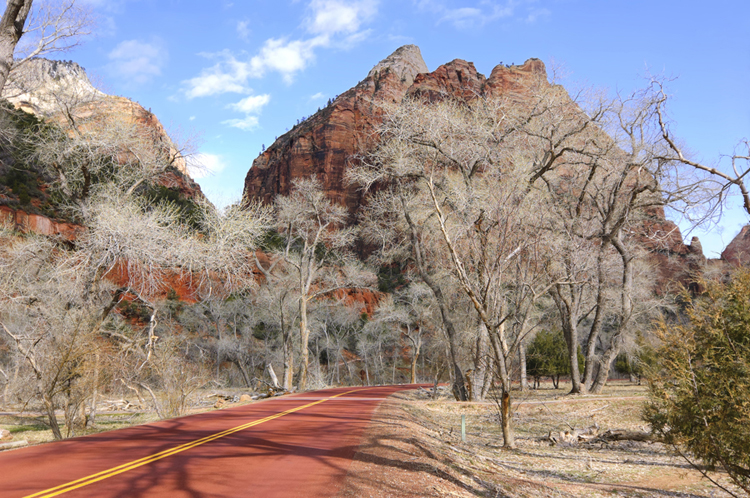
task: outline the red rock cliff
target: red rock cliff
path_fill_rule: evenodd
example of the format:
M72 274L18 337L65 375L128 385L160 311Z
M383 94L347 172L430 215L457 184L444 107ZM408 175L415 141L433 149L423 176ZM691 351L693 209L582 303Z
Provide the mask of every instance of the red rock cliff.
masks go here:
M541 60L532 58L521 65L496 65L488 78L478 72L472 62L456 59L429 72L416 45L409 45L400 48L373 68L364 80L338 97L334 102L282 136L256 159L246 176L243 197L248 200L259 200L268 204L279 194L288 194L294 179L315 175L322 181L328 197L348 207L353 222L362 199L356 187L345 185L344 175L350 161L376 139L375 130L380 121L379 103L400 101L406 96L415 96L430 100L438 100L448 97L471 99L478 97L517 96L521 99L538 85L549 85L545 66ZM690 275L700 271L705 261L697 239L689 246L684 244L678 227L664 217L663 209L654 209L644 226L644 242L659 240L659 245L649 244L664 282L674 280L686 283L692 280Z

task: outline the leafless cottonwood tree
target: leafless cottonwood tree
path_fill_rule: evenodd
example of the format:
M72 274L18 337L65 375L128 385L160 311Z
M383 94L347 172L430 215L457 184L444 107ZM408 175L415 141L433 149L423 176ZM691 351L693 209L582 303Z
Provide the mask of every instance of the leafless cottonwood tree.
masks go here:
M364 208L361 223L363 238L377 249L373 257L376 265L404 265L410 279L419 279L430 288L440 312L442 326L448 341L449 373L453 381L452 391L458 401L468 401L468 393L461 363L462 356L459 318L456 314L451 290L453 286L445 261L445 254L441 248L436 227L430 223L432 219L429 210L424 209L424 197L419 195L412 179L395 176L387 178L393 181L372 192ZM372 177L371 168L359 167L347 171L350 181L368 187L381 179Z
M409 357L410 383L417 383L417 367L424 343L434 338L434 332L439 326L439 320L432 293L428 287L420 282L413 282L399 289L381 301L372 319L373 322L385 324L393 329L397 334L398 339L394 346L393 368L395 369L401 354L401 343L407 343L411 352Z
M704 205L704 209L690 219L698 222L716 214L720 215L727 199L733 189L738 190L742 200L743 208L750 216L750 190L747 184L747 177L750 172L750 142L746 137L740 140L731 154L724 155L713 163L704 163L693 158L682 141L673 133L672 128L674 124L670 119L668 110L669 96L667 92L667 82L662 79L652 79L649 88L652 97L650 101L650 109L657 120L661 137L665 144L664 150L660 159L671 161L677 158L681 164L698 172L703 180L714 184L712 191L714 195L713 202Z
M547 190L549 203L545 208L555 214L549 226L557 241L552 257L558 281L550 291L560 315L571 363L573 392L601 391L614 360L625 341L634 334L636 319L657 307L651 298L656 279L641 272L648 264L648 251L663 250L673 242L674 234L663 229L664 208L668 206L688 212L711 192L700 179L681 171L685 159L671 151L661 135L658 117L659 94L650 89L636 91L630 95L598 99L589 104L589 112L578 111L568 118L567 123L588 122L588 127L578 126L560 138L549 124L555 117L541 114L518 129L529 138L537 161L543 165L537 182ZM583 379L577 368L578 330L584 322L588 323ZM611 331L608 343L601 344L605 327Z
M22 65L31 58L55 52L62 52L78 45L83 36L90 34L93 24L93 17L89 9L82 6L80 0L8 0L0 22L0 91L2 90L11 70Z
M265 277L268 285L279 285L283 282L294 283L289 295L297 300L299 308L297 319L299 328L300 350L300 362L298 386L301 391L307 387L309 360L309 308L315 301L329 297L337 290L350 288L365 287L372 284L373 277L350 252L356 233L355 227L346 227L348 213L345 207L331 202L324 194L321 183L314 178L295 180L292 191L289 196L278 196L275 202L275 213L278 225L277 232L284 244L273 255L277 259L267 267L256 258L256 264ZM291 389L293 382L293 350L285 345L283 384L286 389ZM276 278L278 264L283 266L278 271L285 274L284 278ZM288 343L290 337L284 337L284 345Z
M544 82L524 93L464 102L449 98L428 104L409 99L387 110L381 133L382 142L362 167L355 169L351 177L367 188L377 186L381 192L372 198L372 212L396 197L407 215L409 202L422 210L421 225L430 225L440 235L442 252L436 252L473 305L489 336L503 388L503 427L506 446L514 445L510 423L510 392L509 361L535 323L536 309L544 295L551 295L562 318L574 374L574 392L601 391L613 361L628 336L634 334L636 318L649 309L637 291L650 289L637 282L644 250L660 248L671 236L654 228L667 205L689 209L705 189L701 183L680 173L685 160L668 148L660 131L657 109L658 94L648 90L613 99L595 98L588 102L572 100L562 88ZM591 318L584 384L577 369L578 330L583 320ZM387 240L388 210L380 208L381 218L371 226L372 240ZM584 302L581 292L592 290L595 297Z
M511 365L520 343L529 330L536 301L547 292L549 285L546 280L544 250L546 243L543 232L532 228L541 224L546 213L536 209L543 191L529 187L528 179L534 174L530 161L525 160L510 143L498 102L479 99L470 104L447 99L427 106L417 100L407 100L398 107L390 109L383 128L383 141L370 163L355 173L362 184L371 185L377 182L410 184L410 199L418 199L427 222L438 235L441 253L452 277L468 298L488 334L502 388L502 420L504 444L512 448L514 441L510 421Z
M317 307L315 314L319 327L319 332L316 338L316 351L321 359L322 374L326 385L355 385L360 381L359 372L355 367L357 362L354 345L354 339L361 330L362 310L360 306L351 306L332 301L324 303Z

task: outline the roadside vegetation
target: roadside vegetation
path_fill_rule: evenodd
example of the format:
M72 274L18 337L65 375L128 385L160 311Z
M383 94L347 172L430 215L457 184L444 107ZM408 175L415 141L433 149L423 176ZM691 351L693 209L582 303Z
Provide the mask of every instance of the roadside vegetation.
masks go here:
M649 388L626 381L611 381L601 395L568 396L545 379L540 389L517 395L513 414L516 431L516 450L502 451L503 437L498 423L500 414L494 402L457 403L446 389L436 399L421 391L397 394L396 399L386 401L376 413L350 469L341 496L373 496L548 497L711 497L728 496L723 490L702 475L704 471L720 485L735 493L739 490L725 473L694 469L668 445L655 441L612 440L607 433L640 432L648 428L640 416ZM461 416L466 420L466 442L461 439ZM582 437L573 436L577 431Z

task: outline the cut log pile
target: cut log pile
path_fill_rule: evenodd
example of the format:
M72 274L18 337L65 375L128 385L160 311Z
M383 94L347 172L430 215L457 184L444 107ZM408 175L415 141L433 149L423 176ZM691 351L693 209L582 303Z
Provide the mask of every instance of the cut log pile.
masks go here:
M655 435L651 433L643 431L636 431L621 429L611 429L599 434L599 427L595 425L583 430L576 429L572 429L568 431L550 431L547 436L543 438L551 443L551 445L577 445L581 443L605 443L621 441L648 442L646 443L659 442L659 438Z
M140 403L134 403L128 400L124 399L117 400L104 400L104 406L99 406L96 408L100 411L117 411L138 410L142 409Z

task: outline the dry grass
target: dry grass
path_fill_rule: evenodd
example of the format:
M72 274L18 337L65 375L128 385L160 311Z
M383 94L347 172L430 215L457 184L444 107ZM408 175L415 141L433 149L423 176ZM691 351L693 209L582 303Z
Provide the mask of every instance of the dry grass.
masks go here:
M5 429L12 433L13 441L27 440L30 445L50 442L54 440L53 434L46 421L46 416L20 413L9 415L0 415L0 429ZM98 415L96 426L76 431L75 436L88 435L123 428L154 421L158 419L154 414L138 412L126 412L122 413L108 413ZM61 430L65 435L65 428L62 424L62 417L60 416L58 421L61 425Z
M564 396L564 390L545 389L515 397L514 420L517 449L503 450L497 409L493 403L458 403L445 396L437 400L429 399L424 392L401 393L382 405L377 413L347 478L342 496L449 496L578 497L619 496L642 497L718 497L727 495L660 443L623 442L552 445L545 437L550 433L598 426L600 432L611 429L647 430L640 416L646 388L624 383L613 383L602 396ZM461 415L466 415L468 440L461 442ZM726 485L728 480L720 474L711 475Z
M31 445L40 444L55 441L45 415L21 411L15 412L3 412L0 408L0 429L7 429L13 436L12 440L2 442L20 441L25 440ZM98 407L98 412L95 426L77 430L73 436L88 435L158 421L159 417L152 411L144 410L136 404L130 408L114 411L103 411L111 409L111 403L103 402ZM185 415L200 413L213 410L217 399L213 394L219 393L238 396L247 393L247 389L233 388L217 390L204 390L197 394L190 408ZM62 412L58 411L57 418L61 430L65 436ZM222 407L231 407L243 405L247 403L226 402ZM9 407L20 411L22 406Z

